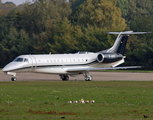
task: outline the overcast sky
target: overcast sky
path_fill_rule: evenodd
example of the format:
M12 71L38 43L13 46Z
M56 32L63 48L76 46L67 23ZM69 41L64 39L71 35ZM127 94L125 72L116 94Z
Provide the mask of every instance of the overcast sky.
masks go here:
M17 5L21 4L27 1L31 1L30 2L33 0L2 0L2 3L8 2L12 2L16 4Z

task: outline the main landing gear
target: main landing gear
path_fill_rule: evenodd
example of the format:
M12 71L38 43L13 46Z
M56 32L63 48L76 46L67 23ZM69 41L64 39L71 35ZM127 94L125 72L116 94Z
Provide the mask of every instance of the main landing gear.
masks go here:
M92 77L89 73L89 71L86 71L85 73L84 71L85 81L92 81ZM69 76L67 75L59 75L62 80L64 81L68 81L69 80Z
M12 81L16 81L18 79L16 77L12 77L11 79Z
M92 77L89 73L89 71L86 71L85 74L85 81L92 81Z
M67 75L60 75L60 78L64 81L68 81L69 80L69 76Z

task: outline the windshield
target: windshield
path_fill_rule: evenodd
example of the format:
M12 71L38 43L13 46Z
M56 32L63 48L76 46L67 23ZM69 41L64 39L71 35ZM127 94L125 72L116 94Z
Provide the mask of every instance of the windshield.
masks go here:
M23 58L17 58L13 61L16 62L23 62Z
M16 62L29 62L27 58L17 58L13 61Z

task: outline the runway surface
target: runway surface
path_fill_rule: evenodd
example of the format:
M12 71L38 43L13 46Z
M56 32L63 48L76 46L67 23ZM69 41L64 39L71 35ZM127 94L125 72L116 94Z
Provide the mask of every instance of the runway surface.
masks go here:
M153 81L153 73L137 73L121 72L90 72L90 74L93 78L93 81ZM53 81L61 81L61 80L59 76L59 75L44 74L32 73L17 73L17 81L50 81L48 80ZM11 76L4 74L0 69L0 81L11 81ZM70 77L70 81L76 81L74 80L80 81L84 81L84 76L82 75L81 75L74 77Z

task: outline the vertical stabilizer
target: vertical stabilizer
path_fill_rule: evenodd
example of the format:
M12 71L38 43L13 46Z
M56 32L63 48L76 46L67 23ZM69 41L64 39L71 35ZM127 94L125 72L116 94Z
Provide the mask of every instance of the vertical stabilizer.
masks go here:
M130 31L126 31L124 32L108 32L108 34L118 34L118 36L114 44L110 49L106 50L106 52L113 53L119 53L123 55L124 55L124 53L126 46L127 41L130 34L146 34L151 32L136 32Z
M124 53L126 46L127 41L129 36L123 36L120 43L118 48L116 52L116 53L120 53L120 54L124 55Z

